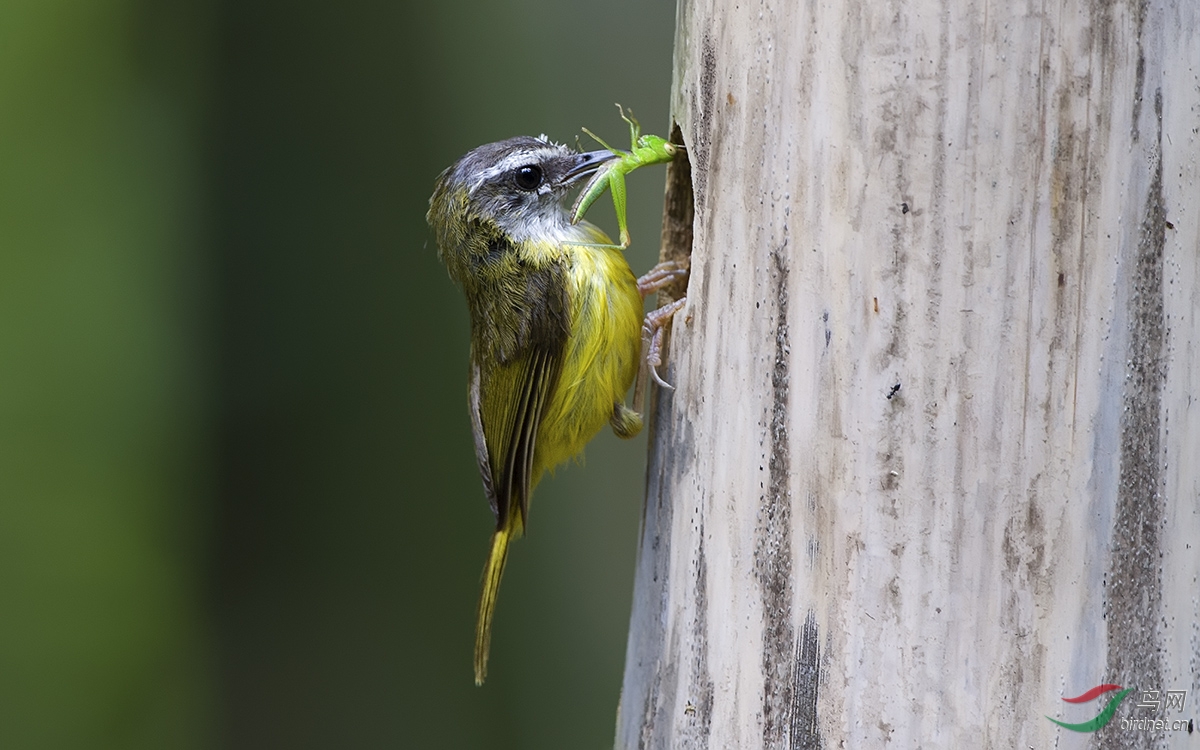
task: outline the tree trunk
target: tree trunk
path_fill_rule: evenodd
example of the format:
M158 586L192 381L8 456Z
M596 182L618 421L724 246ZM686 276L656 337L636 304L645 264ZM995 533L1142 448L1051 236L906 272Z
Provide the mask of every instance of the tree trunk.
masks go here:
M654 403L648 485L616 745L620 748L944 748L1107 747L1181 747L1194 737L1183 731L1129 730L1128 718L1193 718L1200 685L1200 402L1200 167L1200 6L1192 2L935 3L922 1L732 4L703 0L679 6L672 108L690 161L695 216L688 222L688 167L677 162L669 179L665 254L693 251L688 303L673 325L667 378L677 386ZM1105 682L1133 689L1107 726L1094 734L1066 731L1046 718L1079 724L1097 715L1116 691L1082 704L1063 702ZM1146 690L1187 691L1185 712L1135 706Z

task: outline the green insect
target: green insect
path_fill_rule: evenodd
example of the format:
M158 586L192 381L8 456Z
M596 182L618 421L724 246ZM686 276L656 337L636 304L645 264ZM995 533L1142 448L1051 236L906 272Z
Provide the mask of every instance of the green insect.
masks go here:
M606 188L610 189L619 226L620 248L627 249L631 240L627 227L625 175L640 167L672 161L681 147L655 135L640 135L640 124L632 117L632 111L627 115L618 103L621 118L630 125L631 141L631 151L626 152L612 147L586 128L582 128L584 132L614 154L614 158L600 167L586 185L573 205L571 223L577 224L591 206L603 193Z

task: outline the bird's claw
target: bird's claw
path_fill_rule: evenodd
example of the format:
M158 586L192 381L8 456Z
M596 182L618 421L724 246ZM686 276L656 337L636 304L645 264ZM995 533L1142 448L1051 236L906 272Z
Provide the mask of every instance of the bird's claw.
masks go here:
M657 367L663 364L662 356L665 340L666 325L672 318L687 302L685 297L648 313L643 324L643 341L648 344L646 356L646 362L649 368L651 376L658 385L669 390L674 390L673 386L661 378L657 371Z

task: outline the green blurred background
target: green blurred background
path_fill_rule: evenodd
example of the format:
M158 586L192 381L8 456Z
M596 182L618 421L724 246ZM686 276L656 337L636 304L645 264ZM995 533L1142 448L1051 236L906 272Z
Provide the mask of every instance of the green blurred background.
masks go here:
M622 444L606 431L589 446L586 465L568 467L538 487L529 536L514 548L501 592L488 684L472 684L471 651L477 588L492 522L474 465L466 406L467 322L464 303L439 264L423 217L434 176L470 147L514 135L542 133L572 143L582 124L621 144L628 136L611 103L631 105L650 131L666 135L674 4L455 0L439 3L152 0L7 0L0 4L0 748L603 748L611 746L622 669L643 478L645 439ZM642 273L656 258L664 175L648 168L631 179L631 264ZM610 205L590 216L615 233Z

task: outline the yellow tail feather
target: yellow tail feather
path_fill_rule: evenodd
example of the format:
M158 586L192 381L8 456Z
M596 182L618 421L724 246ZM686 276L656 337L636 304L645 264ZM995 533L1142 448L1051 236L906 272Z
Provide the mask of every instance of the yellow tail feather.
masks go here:
M475 681L477 686L482 685L486 676L492 622L498 590L506 560L510 538L510 531L506 528L495 531L492 539L491 550L484 571L482 589L478 608L474 659Z

